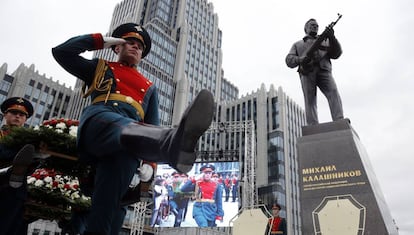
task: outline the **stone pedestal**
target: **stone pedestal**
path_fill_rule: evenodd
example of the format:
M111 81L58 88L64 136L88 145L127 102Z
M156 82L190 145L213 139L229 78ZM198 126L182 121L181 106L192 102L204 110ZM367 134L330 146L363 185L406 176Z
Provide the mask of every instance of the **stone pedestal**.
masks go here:
M356 133L346 119L312 126L306 126L302 128L303 136L299 138L297 146L298 150L300 179L302 224L302 234L308 235L312 234L323 235L379 235L398 234L371 165L367 154Z

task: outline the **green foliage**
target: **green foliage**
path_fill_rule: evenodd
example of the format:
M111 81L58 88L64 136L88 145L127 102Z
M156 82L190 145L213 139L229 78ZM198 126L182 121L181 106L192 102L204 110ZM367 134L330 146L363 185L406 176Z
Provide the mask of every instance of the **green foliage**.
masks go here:
M0 140L0 143L4 144L6 147L14 149L19 149L26 144L33 144L38 151L41 145L41 144L46 146L48 150L53 151L72 156L76 156L76 137L72 136L67 133L58 133L55 129L44 126L40 126L38 129L30 128L26 128L18 127L12 128L11 132Z

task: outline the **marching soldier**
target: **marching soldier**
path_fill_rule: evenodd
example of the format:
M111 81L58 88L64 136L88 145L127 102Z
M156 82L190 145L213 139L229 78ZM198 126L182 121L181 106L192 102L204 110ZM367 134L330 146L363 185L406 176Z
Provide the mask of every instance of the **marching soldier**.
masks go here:
M147 31L142 27L134 23L127 23L119 26L114 30L111 37L104 37L101 33L90 34L74 37L52 49L53 55L58 63L69 72L85 82L85 96L91 96L92 104L84 109L81 115L77 143L80 160L89 162L96 167L95 183L92 198L92 207L86 223L87 229L85 234L118 234L122 224L117 216L126 216L119 205L138 166L140 160L154 162L167 163L180 172L187 172L191 169L196 157L195 149L198 139L211 124L213 114L214 100L212 94L206 90L202 90L184 113L182 119L177 128L159 128L159 110L157 89L153 83L142 75L137 69L138 64L151 50L151 40ZM112 62L97 58L90 60L84 58L79 55L86 51L99 50L105 48L111 48L118 56L118 62Z

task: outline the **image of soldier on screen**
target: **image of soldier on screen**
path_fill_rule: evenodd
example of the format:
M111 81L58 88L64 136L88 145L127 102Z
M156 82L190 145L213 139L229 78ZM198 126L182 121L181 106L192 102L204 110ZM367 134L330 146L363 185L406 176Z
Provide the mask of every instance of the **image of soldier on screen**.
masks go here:
M153 213L150 226L157 227L228 227L230 219L236 215L239 207L238 198L238 182L239 162L210 162L208 163L196 163L188 174L180 173L165 165L159 165L157 171L158 174L154 182L153 196L154 200ZM228 197L232 199L226 201L225 186L225 182L226 176L230 180ZM166 191L166 196L160 195L160 191ZM161 196L162 200L156 198Z

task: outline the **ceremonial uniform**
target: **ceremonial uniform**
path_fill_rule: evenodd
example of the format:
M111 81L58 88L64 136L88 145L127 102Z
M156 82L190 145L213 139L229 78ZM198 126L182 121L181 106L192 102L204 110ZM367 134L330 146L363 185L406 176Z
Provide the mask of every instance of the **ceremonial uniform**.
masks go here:
M237 178L237 176L233 176L232 181L231 179L231 184L232 190L231 188L232 196L232 202L236 202L237 198L237 194L238 190L239 182Z
M159 125L158 100L156 87L133 67L129 67L117 62L110 62L99 59L87 60L78 55L88 50L95 50L103 48L102 34L90 34L72 38L52 50L57 61L68 71L84 81L89 88L89 93L93 104L84 109L80 118L79 131L77 141L78 152L81 160L96 165L96 172L92 206L90 215L94 220L87 220L87 228L97 232L101 230L111 233L112 222L118 220L113 217L114 213L124 215L123 210L120 206L120 200L127 190L130 182L139 164L139 160L132 154L124 149L119 142L119 137L121 133L121 127L133 122L142 122ZM137 109L133 106L139 101L141 108Z
M286 235L286 221L284 218L278 217L274 217L276 218L269 218L268 222L268 226L272 229L270 229L270 234ZM265 234L269 234L268 230Z
M27 198L27 183L26 181L27 169L31 163L34 150L34 148L31 144L25 145L21 150L8 148L1 144L0 145L0 168L3 168L0 178L1 183L0 188L0 235L20 235L27 234L28 221L24 220L24 205ZM1 112L5 115L6 123L0 128L0 139L11 133L13 127L22 127L27 119L33 114L33 107L29 100L19 97L11 97L3 102L1 106ZM23 117L21 120L17 120L17 115Z
M53 53L56 59L65 69L85 82L85 85L90 89L85 93L91 96L92 104L83 110L80 120L79 129L78 146L80 153L95 156L108 156L125 150L119 143L119 139L121 128L114 128L115 123L120 127L132 122L142 122L155 125L159 125L158 97L156 88L151 81L147 79L133 67L130 67L118 62L110 62L99 59L87 60L78 55L88 50L97 50L103 48L103 40L101 34L92 34L75 37L58 46L53 49ZM84 125L92 122L99 125Z
M162 128L156 127L159 123L158 99L157 88L136 69L137 63L149 53L151 46L151 40L145 29L135 23L126 23L117 27L112 34L113 37L103 37L100 33L77 36L52 49L53 55L58 63L69 72L85 82L84 91L86 96L90 95L92 104L84 109L80 118L77 140L77 146L81 161L85 161L95 166L96 170L91 210L86 223L86 232L94 234L118 234L122 223L118 216L125 216L125 212L120 206L120 201L125 194L132 178L137 169L140 160L155 162L167 163L181 171L185 171L190 168L195 159L195 146L198 139L211 123L214 103L211 93L206 91L201 91L192 105L185 112L178 128ZM116 43L110 45L119 58L118 62L111 62L100 59L89 60L80 56L82 52L103 49L111 41ZM206 111L200 110L204 106L208 106ZM207 115L204 120L198 115ZM142 56L137 59L138 54Z
M231 183L231 179L230 179L229 175L226 175L226 177L223 182L223 186L225 190L225 202L228 202L230 194Z
M181 191L186 192L194 191L196 200L193 205L193 217L199 227L215 227L216 225L215 220L219 220L222 221L224 214L222 203L222 188L219 183L212 180L208 180L204 179L199 181L191 180L188 181L182 186ZM211 174L212 170L214 170L214 165L206 165L199 168L204 174L206 173Z
M266 228L265 235L271 235L269 234L275 235L273 234L282 235L287 235L287 226L285 218L280 217L279 214L281 208L280 205L276 204L275 203L272 207L272 217L268 219L268 223Z

